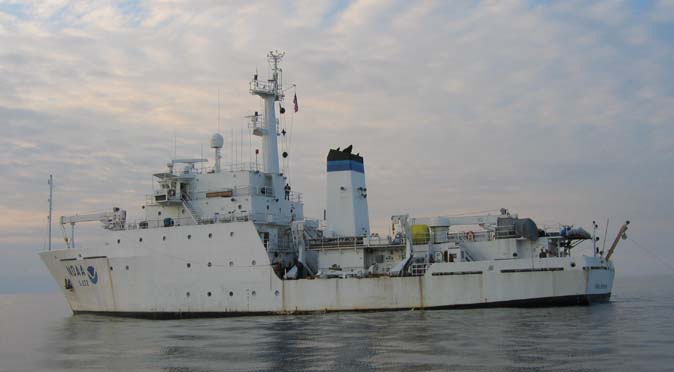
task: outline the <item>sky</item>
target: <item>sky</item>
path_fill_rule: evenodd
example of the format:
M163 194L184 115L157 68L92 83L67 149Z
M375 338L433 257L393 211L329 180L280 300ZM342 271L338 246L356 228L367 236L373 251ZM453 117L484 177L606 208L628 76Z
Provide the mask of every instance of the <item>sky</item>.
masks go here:
M295 85L301 111L284 115L283 124L289 131L287 172L294 190L304 192L305 215L320 217L325 206L325 158L329 149L351 144L365 159L371 226L385 232L390 214L409 213L414 216L457 215L507 208L542 225L564 223L590 228L595 219L604 230L607 218L609 241L624 220L631 220L628 240L622 241L615 255L618 276L674 273L674 170L674 0L630 1L405 1L401 0L307 1L20 1L0 1L0 293L45 292L58 290L36 254L47 247L48 174L55 175L54 216L100 211L119 205L135 217L152 189L152 173L162 171L171 157L210 157L208 138L219 129L225 137L225 163L231 160L231 148L246 127L245 116L260 108L259 100L248 93L248 83L255 71L267 74L266 52L277 49L287 52L283 62L285 87ZM80 228L83 245L103 231L95 224ZM54 246L63 247L60 228L54 223Z

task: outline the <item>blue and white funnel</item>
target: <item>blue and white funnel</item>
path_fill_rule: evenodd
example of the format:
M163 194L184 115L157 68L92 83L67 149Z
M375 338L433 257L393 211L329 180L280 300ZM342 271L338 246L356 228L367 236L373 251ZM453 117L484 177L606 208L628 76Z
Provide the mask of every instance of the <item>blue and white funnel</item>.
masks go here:
M327 231L337 236L347 237L358 236L368 236L370 231L367 198L367 191L365 180L363 156L352 153L352 145L343 150L337 149L331 149L327 157L327 206L326 215Z

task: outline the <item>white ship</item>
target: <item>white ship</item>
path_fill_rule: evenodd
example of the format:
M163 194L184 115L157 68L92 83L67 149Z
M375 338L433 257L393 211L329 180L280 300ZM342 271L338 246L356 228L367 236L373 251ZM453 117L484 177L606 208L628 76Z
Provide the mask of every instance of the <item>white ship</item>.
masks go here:
M606 254L597 248L597 225L593 223L593 234L571 226L541 227L504 209L492 215L419 217L393 215L388 236L370 232L364 159L350 147L331 149L327 157L327 207L322 219L305 218L301 194L291 191L287 177L280 171L277 138L286 134L278 129L277 110L283 115L282 53L269 52L270 78L264 81L255 76L250 84L250 92L264 101L264 114L255 113L249 117L252 134L261 137L262 164L222 164L223 136L214 134L209 144L214 151L214 164L206 170L203 159L172 159L165 171L153 174L158 185L142 207L145 218L136 223L126 222L126 212L118 207L98 214L66 216L59 219L66 236L67 248L43 251L39 255L60 287L73 312L158 318L349 311L465 308L469 307L575 305L610 300L615 268L610 258L620 238L625 236L626 222ZM87 221L101 221L105 230L104 242L99 246L84 248L75 245L75 224ZM579 242L592 239L593 256L572 255L572 250Z

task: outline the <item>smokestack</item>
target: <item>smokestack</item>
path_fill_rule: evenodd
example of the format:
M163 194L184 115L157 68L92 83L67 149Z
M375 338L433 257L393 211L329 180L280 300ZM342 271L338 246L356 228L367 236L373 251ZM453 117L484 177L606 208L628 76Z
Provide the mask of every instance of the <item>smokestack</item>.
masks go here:
M352 153L352 144L343 150L338 149L330 149L327 158L327 215L326 222L328 231L332 231L337 236L349 237L354 236L366 236L370 233L368 209L363 157Z

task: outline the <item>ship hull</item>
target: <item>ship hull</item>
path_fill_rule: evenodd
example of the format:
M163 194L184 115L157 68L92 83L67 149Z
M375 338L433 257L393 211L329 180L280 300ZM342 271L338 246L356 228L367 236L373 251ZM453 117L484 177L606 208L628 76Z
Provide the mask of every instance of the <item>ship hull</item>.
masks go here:
M152 318L179 318L279 314L298 314L341 311L370 311L436 309L455 309L485 307L514 307L583 305L609 301L614 277L613 264L597 257L563 257L444 263L432 264L424 275L412 277L343 278L282 280L272 270L267 253L251 222L234 223L126 231L110 238L108 243L97 248L56 250L41 253L41 258L60 287L74 314L98 314Z
M378 309L347 309L311 311L305 311L297 310L290 312L267 311L245 312L135 312L109 311L72 311L76 315L93 315L167 320L172 319L215 318L249 316L288 315L299 315L318 314L330 312L373 312L396 311L413 311L417 308L380 308ZM435 307L426 307L420 310L454 310L488 308L528 308L549 307L582 306L609 302L611 294L576 295L527 299L497 302L439 306Z

